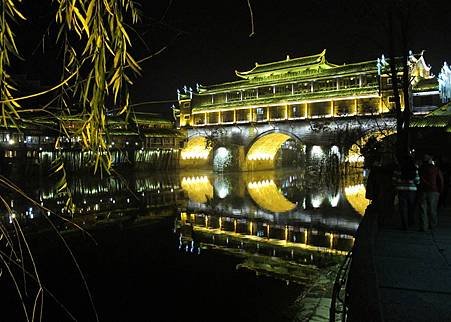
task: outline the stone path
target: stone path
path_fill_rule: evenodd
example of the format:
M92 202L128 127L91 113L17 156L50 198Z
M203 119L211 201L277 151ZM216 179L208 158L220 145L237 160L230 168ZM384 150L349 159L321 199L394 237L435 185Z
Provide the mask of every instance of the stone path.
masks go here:
M417 227L404 231L399 229L400 225L399 219L395 216L386 221L384 226L380 227L375 246L375 261L384 321L451 321L451 207L440 209L438 227L429 232L419 232Z

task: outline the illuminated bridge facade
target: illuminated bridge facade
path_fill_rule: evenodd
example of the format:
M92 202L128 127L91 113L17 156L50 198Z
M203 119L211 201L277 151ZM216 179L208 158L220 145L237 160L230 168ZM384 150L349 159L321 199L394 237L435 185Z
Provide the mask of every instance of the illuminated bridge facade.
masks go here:
M185 87L183 91L178 91L180 127L187 130L188 140L181 154L180 167L202 167L223 170L227 168L245 170L275 168L284 149L301 149L306 157L317 154L335 154L342 159L351 157L348 150L356 141L370 133L394 130L395 124L392 112L395 106L389 65L384 57L371 61L342 65L328 63L325 50L316 55L291 59L263 64L256 63L254 68L248 71L236 73L240 80L209 86L196 86L195 90ZM412 82L412 98L414 113L424 113L438 106L440 101L438 80L432 74L422 55L412 55L408 58ZM404 97L400 96L401 105L404 106Z

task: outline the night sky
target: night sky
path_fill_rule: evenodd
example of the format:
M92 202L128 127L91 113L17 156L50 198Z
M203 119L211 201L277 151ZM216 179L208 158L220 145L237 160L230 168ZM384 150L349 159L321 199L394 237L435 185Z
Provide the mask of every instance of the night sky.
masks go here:
M340 64L375 59L386 51L387 45L382 20L384 16L379 7L360 1L351 0L343 1L285 1L251 0L255 34L250 36L252 29L250 13L247 0L230 0L226 1L160 1L160 7L147 5L143 8L146 16L152 19L152 29L149 29L149 48L154 52L163 47L168 46L165 51L143 64L143 77L137 80L133 91L135 102L166 100L176 99L176 90L186 85L194 87L196 83L206 85L237 80L234 70L245 71L253 68L255 62L262 63L285 59L287 54L293 58L318 53L327 48L327 57L330 62ZM425 61L431 65L434 73L438 74L445 59L451 61L451 25L447 21L451 15L451 4L444 5L431 1L419 4L413 15L415 21L412 26L411 48L414 53L425 49ZM158 111L157 105L147 105L146 109Z
M235 70L244 71L252 69L255 63L264 63L285 59L288 54L292 58L316 54L327 48L327 58L331 63L342 64L374 59L387 52L384 12L378 2L350 0L326 1L295 1L251 0L255 35L250 36L252 29L251 16L247 0L207 1L141 0L143 17L140 25L135 27L140 39L135 38L134 57L140 59L164 49L157 55L142 63L142 77L136 78L132 91L132 103L139 104L139 109L151 112L170 111L171 102L159 104L143 104L148 102L177 100L176 90L186 85L194 88L196 83L207 85L236 80ZM433 73L438 74L444 61L451 61L451 25L448 20L451 15L451 3L442 4L437 1L416 1L419 5L412 11L410 42L409 46L415 53L425 49L425 59L432 67ZM29 6L36 17L22 24L29 32L42 30L51 13L34 1L23 1ZM27 73L33 68L35 74L43 80L50 79L49 68L34 61L41 49L33 52L27 50L24 55L29 60ZM21 44L31 47L28 39ZM52 54L52 48L47 44L47 52ZM38 22L42 25L40 29L35 27Z

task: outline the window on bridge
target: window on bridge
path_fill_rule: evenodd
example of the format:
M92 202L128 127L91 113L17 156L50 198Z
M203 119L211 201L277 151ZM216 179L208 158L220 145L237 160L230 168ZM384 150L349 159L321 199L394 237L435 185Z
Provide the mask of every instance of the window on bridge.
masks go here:
M384 77L383 81L382 79L382 84L384 88L391 88L393 86L392 81L392 80L391 76L387 76L389 77ZM402 87L403 80L402 76L397 76L397 79L398 87Z
M318 81L314 83L314 91L325 91L336 90L336 80L325 80L323 81Z
M205 124L205 114L203 113L199 114L194 114L193 117L195 126L196 125L201 125Z
M259 98L268 97L272 97L274 94L274 90L272 86L265 86L267 87L262 87L258 88L258 94Z
M393 95L387 97L385 97L383 107L391 111L393 111L395 108L395 99ZM400 95L401 103L402 106L402 100Z
M362 75L362 81L365 85L362 86L378 86L379 82L378 77L377 75Z
M379 109L379 98L369 98L365 99L362 99L358 100L357 107L357 112L359 115L372 114L377 113Z
M241 100L241 92L239 91L234 91L232 92L228 92L227 95L227 100L228 102L239 101Z
M225 111L221 112L221 123L230 123L234 121L234 111L232 110L230 111Z
M292 91L291 84L286 84L288 85L281 85L275 86L275 95L291 95Z
M303 82L305 83L297 83L293 85L294 87L294 93L296 94L307 93L311 92L311 83Z
M253 117L252 119L258 122L267 120L267 107L260 107L253 110Z
M339 101L334 101L334 115L337 116L342 116L351 115L355 113L355 101L353 100L341 100Z
M304 117L305 115L305 104L295 104L288 107L289 117L290 118L297 118Z
M208 115L207 120L208 118L208 124L218 124L219 122L219 112L210 112L206 115Z
M213 104L218 104L225 103L226 101L226 95L228 94L224 93L217 93L219 94L214 94L213 97Z
M359 83L359 77L347 77L339 79L339 87L340 89L355 88L360 86Z
M271 107L267 107L269 108L270 117L270 120L281 120L286 118L286 106L275 106Z
M440 104L440 99L439 95L435 94L437 95L428 95L414 96L413 99L413 106L416 107L422 107L439 106Z
M193 98L193 103L196 104L196 103L200 105L208 105L212 104L212 96L210 95L197 95L199 96L194 95ZM187 108L189 109L190 108L189 103L188 104ZM184 108L186 108L185 105Z
M243 92L243 99L246 100L253 99L257 98L257 89L248 89Z
M237 122L241 122L250 121L249 116L249 109L238 109L240 110L236 110L236 120Z
M330 101L325 101L327 102L319 102L311 103L310 106L310 117L322 117L329 116L331 111L331 105Z

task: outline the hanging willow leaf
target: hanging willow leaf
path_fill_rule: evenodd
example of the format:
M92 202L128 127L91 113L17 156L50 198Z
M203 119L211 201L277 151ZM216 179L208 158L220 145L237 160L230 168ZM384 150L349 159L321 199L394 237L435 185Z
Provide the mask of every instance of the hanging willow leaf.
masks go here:
M14 98L12 91L16 91L12 84L12 80L7 70L10 65L10 55L11 55L21 58L15 42L15 35L11 26L12 24L16 24L19 20L27 20L16 7L16 1L10 0L2 0L0 10L0 92L1 120L3 126L7 127L10 122L14 124L15 123L14 118L18 119L20 118L16 110L20 108L20 105ZM17 2L21 2L21 0L17 0Z
M131 39L125 27L124 20L125 15L129 14L134 22L139 15L132 0L58 0L59 8L56 16L58 22L63 23L61 17L65 17L66 25L63 32L68 33L72 31L78 36L83 32L86 36L86 41L82 51L77 53L78 60L71 59L67 61L78 66L66 64L65 69L70 70L83 70L87 71L84 77L80 77L81 81L72 87L73 92L78 94L81 99L79 104L87 118L78 134L82 139L81 143L84 150L92 151L94 155L94 171L108 171L112 164L112 159L106 142L107 124L107 101L111 97L112 101L119 109L121 115L128 110L129 102L128 89L125 85L130 83L130 76L125 71L128 66L132 73L139 74L141 69L128 50L131 45ZM69 58L72 56L68 52L77 51L77 45L69 41L70 37L65 37L65 49ZM113 111L115 106L110 107Z

